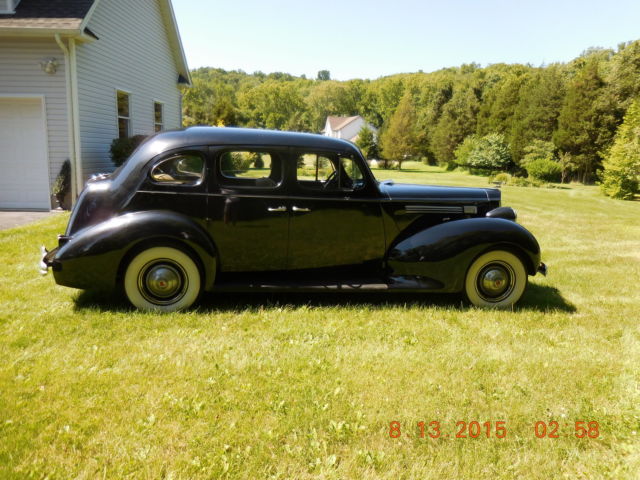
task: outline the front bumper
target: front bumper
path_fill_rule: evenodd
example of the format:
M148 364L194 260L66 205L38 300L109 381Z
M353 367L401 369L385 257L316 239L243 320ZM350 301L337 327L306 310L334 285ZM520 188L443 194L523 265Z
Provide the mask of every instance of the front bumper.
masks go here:
M547 276L548 269L546 265L545 264L541 262L539 266L537 268L537 272L542 274L543 276Z

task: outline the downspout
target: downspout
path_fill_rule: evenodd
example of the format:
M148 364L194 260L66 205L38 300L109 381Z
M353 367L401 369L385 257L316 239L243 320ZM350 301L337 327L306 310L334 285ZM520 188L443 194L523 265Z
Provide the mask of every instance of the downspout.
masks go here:
M65 70L66 75L67 105L69 121L69 143L72 177L73 181L71 182L72 192L72 202L75 203L79 194L83 187L83 181L82 168L80 160L79 110L78 106L77 85L76 47L74 38L69 40L69 49L63 42L59 34L55 34L55 39L58 45L64 54L66 67Z
M84 186L83 174L81 158L80 122L77 77L77 66L76 43L75 39L71 38L70 43L71 87L72 99L73 119L75 123L74 130L74 139L77 165L76 172L77 191L81 192Z
M71 89L70 70L70 58L69 50L61 39L60 34L55 34L54 38L59 47L63 51L65 62L65 77L67 104L68 130L68 143L71 168L71 177L75 180L76 176L77 162L76 157L75 146L74 125ZM75 203L78 194L76 181L71 181L71 194L72 204Z

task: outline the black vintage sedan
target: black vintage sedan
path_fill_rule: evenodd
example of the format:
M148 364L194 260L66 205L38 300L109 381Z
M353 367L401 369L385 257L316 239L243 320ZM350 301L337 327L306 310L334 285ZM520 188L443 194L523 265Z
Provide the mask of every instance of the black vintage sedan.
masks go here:
M64 235L59 236L58 247L44 254L43 269L51 268L57 284L82 289L122 289L131 303L140 309L174 311L190 307L203 291L290 290L309 292L345 291L463 292L474 306L504 308L513 305L524 293L528 275L547 272L540 260L540 247L531 233L515 222L515 211L500 205L500 190L492 189L412 185L376 181L360 151L349 142L311 134L228 128L195 127L158 134L145 141L115 173L89 181L77 202Z

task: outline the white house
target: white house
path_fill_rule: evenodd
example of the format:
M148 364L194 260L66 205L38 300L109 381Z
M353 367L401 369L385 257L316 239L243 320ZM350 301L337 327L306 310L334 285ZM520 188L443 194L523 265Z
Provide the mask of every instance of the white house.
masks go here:
M190 84L190 76L170 0L0 0L0 209L51 209L51 188L65 160L70 158L72 169L72 188L74 197L92 173L113 170L108 148L114 138L181 127L181 84Z
M359 116L342 117L338 116L328 116L326 121L324 130L322 131L323 135L335 138L344 139L353 142L355 142L361 129L365 125L374 132L374 135L377 134L377 129L367 122L363 117Z

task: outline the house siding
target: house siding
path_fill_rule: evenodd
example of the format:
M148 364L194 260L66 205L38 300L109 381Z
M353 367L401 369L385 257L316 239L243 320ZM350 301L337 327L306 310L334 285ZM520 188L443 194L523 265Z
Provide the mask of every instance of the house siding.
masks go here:
M96 172L110 171L114 168L109 155L109 147L113 139L118 138L116 96L116 89L130 93L131 135L154 133L154 100L164 104L164 129L180 128L181 124L180 91L178 85L178 72L168 38L167 28L157 0L102 0L98 5L87 27L98 36L99 40L77 46L77 67L81 152L84 177Z
M47 128L47 142L49 162L49 181L51 187L64 161L69 158L68 141L67 103L65 65L64 56L54 39L3 38L0 42L0 96L44 96ZM49 58L55 58L58 63L57 72L52 75L45 73L41 67L41 61Z
M362 118L358 118L353 121L340 130L339 138L349 140L357 136L360 130L365 123L365 122Z

